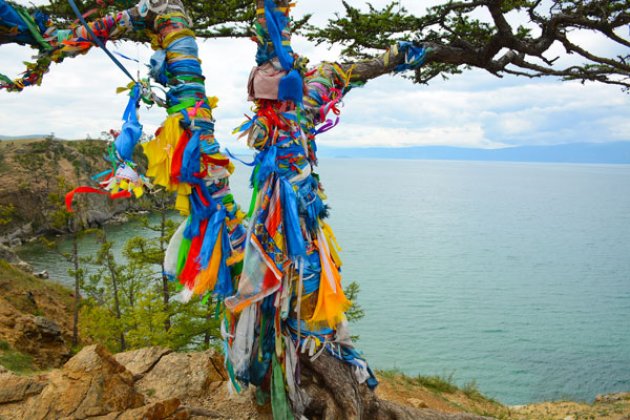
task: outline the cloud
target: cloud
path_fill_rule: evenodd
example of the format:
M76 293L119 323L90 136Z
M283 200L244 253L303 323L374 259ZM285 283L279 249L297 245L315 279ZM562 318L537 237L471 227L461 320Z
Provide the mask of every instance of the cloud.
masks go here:
M630 126L627 121L630 98L616 87L549 80L533 80L510 77L499 79L483 71L473 70L445 81L436 79L429 85L415 85L399 76L384 76L346 95L340 126L321 136L321 145L392 146L437 144L473 147L498 147L502 145L551 144L587 141L630 141ZM0 134L15 135L54 133L61 138L80 138L88 134L94 137L111 128L119 128L127 97L115 94L116 87L128 84L124 74L97 48L85 55L53 66L42 86L29 88L18 94L0 93ZM237 151L246 149L245 142L230 134L250 112L251 104L246 101L246 82L254 61L255 44L244 38L201 41L200 48L208 94L220 97L219 106L215 111L217 137L223 145ZM21 62L30 58L32 51L25 46L0 46L3 59L0 72L14 76L24 69ZM294 49L308 56L312 63L337 58L341 47L315 46L302 38L295 38ZM319 24L342 7L340 1L326 0L322 2L299 2L295 13L314 13ZM152 52L147 46L124 42L110 46L147 64ZM141 120L147 132L152 133L165 117L164 109L141 109ZM413 12L422 13L429 3L405 1L404 5ZM144 74L144 67L125 60L124 65L134 74L140 69ZM386 1L372 1L375 7L382 7Z
M407 128L389 128L378 125L358 124L346 124L337 128L336 131L322 134L318 139L318 144L331 147L396 147L442 145L447 144L452 146L467 147L492 148L504 147L505 145L488 140L481 125L473 123L459 126L442 126Z

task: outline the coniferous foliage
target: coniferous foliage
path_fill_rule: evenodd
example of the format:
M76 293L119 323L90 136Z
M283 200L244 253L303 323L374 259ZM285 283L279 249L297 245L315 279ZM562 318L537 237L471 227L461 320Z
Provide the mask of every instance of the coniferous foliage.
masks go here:
M84 297L80 317L81 335L84 340L98 342L116 352L141 347L158 345L174 349L187 349L206 348L216 343L219 337L219 319L215 316L216 308L211 298L183 303L173 298L178 291L179 285L167 279L163 274L162 266L165 247L176 227L169 214L158 210L166 205L162 203L155 206L152 215L158 219L143 218L144 229L154 234L132 237L119 249L109 240L103 230L100 234L100 248L96 255L87 262L86 269L92 271L82 286ZM116 253L121 253L124 258L116 258Z
M593 81L620 86L626 91L630 86L630 40L627 28L630 23L630 5L627 0L556 0L545 2L538 0L467 0L445 2L427 9L423 15L412 14L397 0L382 8L343 1L344 13L335 15L323 28L308 25L309 15L294 22L294 30L319 44L340 44L344 46L342 61L359 64L354 73L356 81L366 81L392 71L405 58L396 54L382 55L399 41L411 41L427 49L426 63L409 77L418 83L425 83L438 76L446 77L473 68L483 69L496 76L515 75L530 78L549 76L566 80ZM244 0L214 1L182 0L193 21L193 29L200 38L233 37L251 37L253 33L249 28L255 14L254 2ZM100 15L133 6L134 2L127 0L82 1L81 9ZM65 0L54 0L43 8L59 27L67 26L75 17ZM145 42L150 41L146 33L134 31L122 38ZM593 47L592 39L598 39L597 48Z

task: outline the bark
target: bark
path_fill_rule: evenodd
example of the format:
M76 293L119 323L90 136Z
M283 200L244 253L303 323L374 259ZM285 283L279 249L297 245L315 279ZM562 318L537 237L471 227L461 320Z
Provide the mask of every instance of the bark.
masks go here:
M433 420L477 420L489 418L465 413L446 413L428 409L416 409L380 399L364 384L358 384L350 365L339 360L325 352L312 362L309 357L304 355L300 356L301 382L301 387L306 407L303 415L310 419L352 419Z
M76 232L73 234L72 251L72 259L74 267L75 287L74 305L73 312L73 331L72 342L73 348L77 346L79 342L78 328L79 318L79 311L81 298L80 291L80 281L78 247L78 235Z
M386 74L392 73L396 65L401 64L404 60L404 54L397 54L389 60L390 61L386 64L383 56L371 60L343 63L342 67L346 72L352 69L352 82L361 82L365 83L370 80Z
M168 315L167 319L164 322L165 331L169 331L171 327L171 321L169 309L170 292L169 289L169 280L164 274L165 270L164 261L162 258L161 268L162 276L162 289L164 310ZM161 214L159 243L161 255L165 254L167 244L165 239L166 233L166 211L163 199L161 202L160 216Z
M109 272L111 279L113 291L114 303L114 309L116 317L119 321L122 317L119 295L118 285L118 273L116 269L114 260L110 250L108 248L105 256L107 268ZM120 349L121 352L126 350L126 345L125 336L122 330L119 337ZM107 243L107 239L105 230L102 231L103 237L103 243L106 244Z

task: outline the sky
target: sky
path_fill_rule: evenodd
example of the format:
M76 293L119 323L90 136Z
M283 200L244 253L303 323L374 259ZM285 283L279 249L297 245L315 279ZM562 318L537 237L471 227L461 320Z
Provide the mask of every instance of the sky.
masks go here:
M617 87L591 83L563 82L556 80L533 80L514 77L498 78L482 71L472 70L444 81L436 79L428 85L417 85L399 76L383 76L348 94L344 101L340 125L318 137L318 145L326 147L395 147L429 145L492 148L520 145L543 145L582 142L630 141L630 96ZM115 88L129 83L125 76L99 49L94 48L86 55L53 65L42 86L28 88L20 93L0 92L0 135L54 134L57 138L72 139L100 136L101 132L119 128L127 97L115 93ZM230 132L244 120L244 114L251 114L251 103L247 102L246 85L249 72L254 65L255 43L245 39L200 40L200 53L208 95L219 96L219 106L215 111L217 140L233 151L247 150L243 140L238 140ZM29 60L34 51L24 46L0 45L0 72L13 77L23 70L22 61ZM314 23L321 24L341 7L341 0L308 1L297 2L295 14L313 13ZM296 36L293 43L295 51L310 58L311 63L339 58L339 46L314 45ZM107 44L109 48L148 63L152 51L147 46L126 42ZM165 118L165 111L157 107L150 109L143 107L139 114L146 133L152 134ZM607 51L610 47L591 34L576 34L587 47ZM428 2L407 0L402 2L412 13L423 14ZM124 65L133 73L146 74L145 65L125 60ZM381 7L386 1L376 0L370 3ZM364 2L350 2L358 6Z

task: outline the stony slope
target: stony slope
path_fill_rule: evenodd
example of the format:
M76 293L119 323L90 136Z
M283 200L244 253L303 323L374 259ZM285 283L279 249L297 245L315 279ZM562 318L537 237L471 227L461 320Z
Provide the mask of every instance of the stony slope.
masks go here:
M180 419L195 418L272 419L269 407L258 407L251 392L233 396L229 391L222 356L211 351L186 353L176 353L158 346L112 355L97 345L85 347L72 358L69 346L72 297L70 291L49 281L40 280L17 269L4 261L0 261L0 366L0 396L0 419L89 418L112 419ZM444 388L429 384L424 380L383 371L379 376L381 382L376 394L383 405L396 404L400 418L421 419L475 419L491 417L505 419L601 419L618 420L630 418L630 393L602 396L592 404L565 402L543 403L511 408L486 398L473 389Z
M102 346L93 345L84 348L61 368L45 374L23 377L7 372L0 372L0 418L34 419L61 418L83 419L88 418L111 419L186 419L190 418L271 419L272 415L267 406L260 407L256 404L253 392L244 392L239 395L230 394L222 357L212 351L189 353L173 353L163 348L149 348L132 351L111 356ZM442 412L426 408L403 407L402 414L391 418L416 419L472 420L487 418L471 414ZM392 404L385 399L382 404Z
M36 234L67 230L69 227L59 222L59 214L66 192L79 185L95 185L89 178L109 167L103 158L107 149L107 142L98 140L66 141L49 139L0 141L0 176L2 180L0 184L0 242L13 246ZM87 226L104 223L138 203L131 200L122 200L111 202L102 196L88 195L87 199L86 211L81 214L83 225Z
M18 269L5 261L0 260L0 344L0 365L3 358L10 358L28 371L62 366L71 355L70 343L71 331L71 307L73 299L70 291L60 285L39 279Z

